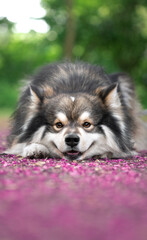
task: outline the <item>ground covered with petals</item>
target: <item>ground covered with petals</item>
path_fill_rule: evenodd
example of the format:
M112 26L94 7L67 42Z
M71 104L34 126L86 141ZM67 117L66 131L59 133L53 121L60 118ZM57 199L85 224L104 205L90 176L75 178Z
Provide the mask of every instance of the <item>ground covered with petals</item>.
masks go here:
M76 161L70 162L63 159L29 159L18 156L10 155L0 155L0 240L64 240L68 239L73 240L142 240L147 240L147 152L143 152L130 159L101 159L85 161ZM6 131L0 131L0 152L2 153L6 146Z

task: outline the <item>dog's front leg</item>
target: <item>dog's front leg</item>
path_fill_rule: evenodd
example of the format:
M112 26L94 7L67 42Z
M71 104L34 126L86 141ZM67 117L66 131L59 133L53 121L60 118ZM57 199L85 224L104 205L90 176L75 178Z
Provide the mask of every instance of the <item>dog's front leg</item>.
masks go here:
M23 157L36 158L44 158L49 157L49 152L48 148L44 145L39 143L30 143L30 144L24 147L22 154Z

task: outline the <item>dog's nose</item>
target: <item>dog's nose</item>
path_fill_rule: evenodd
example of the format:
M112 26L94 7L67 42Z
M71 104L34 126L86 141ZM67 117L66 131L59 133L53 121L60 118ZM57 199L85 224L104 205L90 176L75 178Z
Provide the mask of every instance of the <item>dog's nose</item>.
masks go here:
M65 139L66 144L71 147L77 146L80 140L79 136L78 136L75 134L69 134Z

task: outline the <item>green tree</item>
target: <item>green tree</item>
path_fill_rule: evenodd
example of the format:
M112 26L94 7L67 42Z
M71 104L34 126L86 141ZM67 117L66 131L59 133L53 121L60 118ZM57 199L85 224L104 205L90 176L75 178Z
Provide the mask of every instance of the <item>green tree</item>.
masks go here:
M142 6L147 12L146 5L147 5L146 1L140 0L120 0L116 1L112 0L99 1L95 0L89 2L89 0L81 1L83 0L66 0L62 1L58 0L42 0L42 5L46 8L47 13L44 19L49 25L52 31L55 31L57 35L57 41L59 41L62 46L70 44L69 42L75 42L69 50L70 52L64 54L75 58L80 57L87 60L89 59L97 63L99 53L108 51L108 55L111 55L112 59L119 68L128 72L132 72L136 66L138 66L143 57L146 48L147 40L147 31L145 36L142 33L141 23L143 25L143 19L139 19L139 15L137 11ZM91 55L96 56L97 53L97 57L90 58ZM69 38L67 42L67 34Z
M128 72L135 79L139 96L144 106L147 107L147 100L146 98L147 86L147 1L145 0L91 0L93 1L85 0L42 0L42 6L47 10L44 19L50 27L49 33L43 34L37 33L32 31L27 34L17 34L13 32L14 27L14 23L9 22L6 18L0 19L0 74L2 93L0 97L0 106L12 106L16 100L16 86L19 80L33 73L34 69L41 65L51 62L63 60L63 59L80 60L104 66L107 72L122 71ZM9 98L9 101L4 100Z
M135 79L138 85L139 93L143 101L145 101L145 93L147 89L147 59L146 55L147 41L147 1L143 0L117 0L119 1L111 0L95 0L91 1L87 0L66 0L62 1L58 0L42 0L42 5L46 10L46 15L43 19L50 25L50 30L49 34L56 33L56 41L63 48L62 53L63 57L75 60L75 59L79 59L93 63L103 65L108 72L117 71L124 71L130 73Z

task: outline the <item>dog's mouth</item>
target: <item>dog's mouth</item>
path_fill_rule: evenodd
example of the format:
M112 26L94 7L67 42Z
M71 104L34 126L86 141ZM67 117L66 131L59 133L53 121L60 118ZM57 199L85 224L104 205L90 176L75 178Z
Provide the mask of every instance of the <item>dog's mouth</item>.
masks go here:
M55 157L66 158L64 159L71 160L76 160L80 158L83 153L79 151L75 150L71 149L73 150L69 150L65 152L61 152L58 148L55 143L53 143L54 149L54 154L56 151Z
M69 151L63 153L65 158L69 160L78 160L87 159L85 158L86 156L85 155L88 150L93 146L95 142L93 142L86 151L82 152L74 150L73 149Z
M81 152L73 150L69 151L68 151L64 153L64 156L69 159L72 160L77 159L83 154Z

